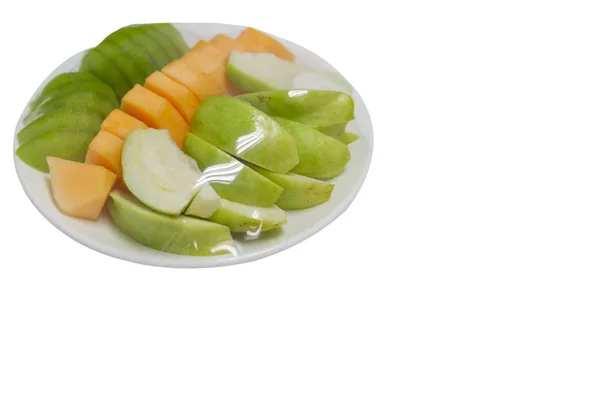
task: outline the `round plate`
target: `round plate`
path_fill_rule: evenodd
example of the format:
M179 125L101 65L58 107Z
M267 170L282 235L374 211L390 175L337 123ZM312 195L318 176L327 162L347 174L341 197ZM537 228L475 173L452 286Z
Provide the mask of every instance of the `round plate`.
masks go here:
M21 184L32 202L43 215L56 227L70 237L90 248L113 257L148 265L189 268L222 266L247 262L274 254L290 247L315 234L333 221L345 211L357 194L366 176L372 155L373 139L372 127L368 112L359 94L354 91L355 109L356 119L348 125L348 130L359 134L360 138L349 146L351 153L351 160L343 174L332 180L335 186L331 199L324 204L304 210L287 211L288 223L279 229L262 233L259 237L251 237L243 235L234 235L238 254L221 256L186 256L157 251L139 244L117 229L105 211L97 221L88 221L70 217L61 213L54 203L51 193L48 175L32 169L15 156L15 165ZM190 46L202 39L208 39L221 32L234 37L245 28L241 26L203 23L192 23L188 24L174 24ZM325 69L336 70L320 57L306 49L283 39L279 39L297 56L297 63ZM77 70L84 52L80 52L67 60L61 65L43 82L38 91L42 89L49 80L60 73ZM25 109L19 121L16 132L23 128L22 120L28 109ZM14 148L19 147L15 136Z

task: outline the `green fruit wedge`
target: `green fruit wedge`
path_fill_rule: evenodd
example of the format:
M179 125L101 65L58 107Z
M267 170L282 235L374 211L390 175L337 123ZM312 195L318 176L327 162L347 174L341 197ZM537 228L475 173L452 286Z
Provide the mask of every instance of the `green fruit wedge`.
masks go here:
M274 173L252 165L252 168L279 185L284 189L283 192L275 204L283 210L295 210L313 207L328 201L334 188L334 184L299 175L289 173L285 174Z
M295 140L299 158L299 162L290 172L319 179L330 179L340 174L344 169L350 159L350 153L347 146L338 140L324 134L303 124L277 117L272 118L283 127Z
M128 27L127 29L134 43L138 44L150 57L157 69L159 69L171 62L171 58L163 48L162 43L149 34L151 32L155 32L151 24L141 24Z
M347 145L352 143L360 138L360 137L358 134L350 132L345 132L340 138L339 140L343 143Z
M57 93L65 93L78 90L81 88L87 89L91 87L99 88L99 91L106 91L107 87L111 91L113 90L103 82L89 72L65 72L67 73L62 73L51 79L37 95L30 102L30 108L33 108L46 99L50 97L55 97Z
M167 55L169 59L167 63L183 56L183 54L173 43L166 32L164 25L170 25L168 24L164 24L148 24L149 28L147 31L147 35L160 45L162 49Z
M352 97L345 93L332 91L310 90L278 90L244 94L235 97L251 104L268 115L279 117L299 122L314 128L319 128L337 124L345 124L354 118L354 103Z
M133 84L143 84L145 78L157 68L150 56L140 45L134 42L129 31L125 31L119 30L110 35L96 47L104 54L126 75Z
M245 102L228 96L210 96L196 109L191 122L192 133L230 154L267 169L276 172L284 173L292 169L298 162L298 156L294 139L271 118L256 108Z
M327 126L319 127L318 130L323 133L327 135L335 138L339 140L344 133L346 129L347 123L343 123L339 124L335 124Z
M287 222L286 213L276 206L262 207L249 206L244 204L231 202L227 200L222 199L220 208L210 217L210 221L227 226L233 232L253 232L255 233L274 229L286 223Z
M158 23L154 25L158 30L169 38L174 48L178 50L179 54L179 57L181 57L190 50L190 48L183 38L181 34L172 24L168 23Z
M119 99L125 95L134 84L126 74L118 68L116 64L110 58L112 53L105 48L104 51L96 47L87 51L81 62L80 71L85 72L89 72L111 87Z
M209 183L203 181L198 192L191 202L187 209L186 209L184 214L203 218L210 218L221 205L221 199L219 196Z
M199 256L230 254L234 252L234 245L229 229L225 226L211 222L184 216L169 216L158 213L146 207L132 196L118 191L112 191L107 204L108 212L116 226L124 233L141 244L160 251L184 255Z
M93 131L83 131L80 127L76 126L73 131L65 130L59 131L55 130L51 130L24 143L17 149L16 154L22 161L31 167L42 172L48 172L49 168L46 159L49 156L65 159L78 162L84 162L88 148L90 143L97 133L97 129Z
M147 206L162 213L173 215L181 214L187 207L198 192L201 184L201 172L195 161L182 152L171 138L168 130L146 129L139 129L129 134L124 143L122 155L123 179L127 187L135 197Z
M17 134L18 143L24 143L44 134L67 131L72 133L83 132L90 132L97 133L104 118L101 114L83 109L78 110L64 109L58 109L45 114L27 125Z
M266 207L272 205L279 197L283 189L271 181L226 153L195 135L186 133L183 144L183 152L195 159L199 167L204 172L203 176L207 179L218 194L225 199L254 206Z
M105 97L104 95L90 91L82 91L80 92L75 92L60 94L55 97L48 98L34 109L30 111L24 119L24 123L28 123L46 114L59 109L82 110L92 111L105 117L114 109L120 106L113 92L111 90L111 97Z
M234 86L247 92L252 92L283 89L311 89L339 91L352 94L352 86L340 75L333 71L321 70L283 60L270 53L245 53L232 51L227 67L227 76Z

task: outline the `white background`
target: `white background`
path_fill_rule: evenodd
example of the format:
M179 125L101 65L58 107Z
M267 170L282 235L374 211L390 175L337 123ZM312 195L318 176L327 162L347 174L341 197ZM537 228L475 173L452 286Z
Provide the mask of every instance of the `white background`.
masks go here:
M0 399L598 399L600 395L600 189L600 13L592 1L426 1L401 3L373 0L356 5L349 1L229 1L221 2L12 2L2 10L1 104L2 254L0 265ZM347 212L324 231L283 253L246 265L204 270L161 269L116 260L87 249L58 232L33 207L20 187L13 165L12 142L15 125L27 100L47 74L73 53L93 45L121 25L152 21L224 22L258 27L303 45L329 61L354 84L370 110L375 132L375 155L365 185Z

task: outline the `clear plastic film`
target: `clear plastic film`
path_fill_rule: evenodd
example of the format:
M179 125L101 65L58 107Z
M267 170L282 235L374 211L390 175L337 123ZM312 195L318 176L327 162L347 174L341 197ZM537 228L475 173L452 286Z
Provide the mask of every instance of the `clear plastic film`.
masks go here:
M371 135L368 114L356 92L340 74L307 50L255 29L215 24L143 24L121 28L95 46L71 58L51 75L32 98L19 123L15 140L17 168L24 186L36 186L42 177L51 184L28 191L37 207L60 228L91 247L132 261L169 266L203 266L241 262L276 252L315 232L342 212L361 185L370 160L371 137L358 141L365 133ZM357 106L362 120L356 121Z

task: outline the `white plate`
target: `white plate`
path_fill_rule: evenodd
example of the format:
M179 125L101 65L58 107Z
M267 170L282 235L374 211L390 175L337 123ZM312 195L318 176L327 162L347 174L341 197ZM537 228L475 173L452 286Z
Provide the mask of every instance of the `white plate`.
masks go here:
M345 172L334 180L335 186L331 199L326 203L309 209L287 212L289 222L279 230L266 232L256 239L247 239L242 236L236 236L237 255L213 256L207 257L178 255L157 251L137 243L121 232L114 225L105 211L98 221L87 221L66 216L59 211L53 201L50 190L48 175L32 169L15 156L16 169L23 188L36 208L56 227L70 237L90 248L113 257L144 264L168 267L181 267L185 268L210 267L237 264L259 259L284 250L315 234L333 221L346 210L357 194L366 176L371 159L373 143L373 133L368 111L356 90L353 94L355 101L355 113L356 119L349 124L348 130L360 134L360 139L350 145L351 159ZM195 23L191 24L174 24L181 33L191 46L201 39L209 39L220 32L235 36L245 27L233 25ZM336 70L320 57L306 49L288 41L280 39L296 55L298 63L326 69ZM68 59L52 73L40 87L39 92L49 80L60 73L77 70L84 51ZM22 120L27 110L25 109L17 126L16 133L23 127ZM333 250L343 243L331 243ZM18 145L15 137L14 145L15 151Z

